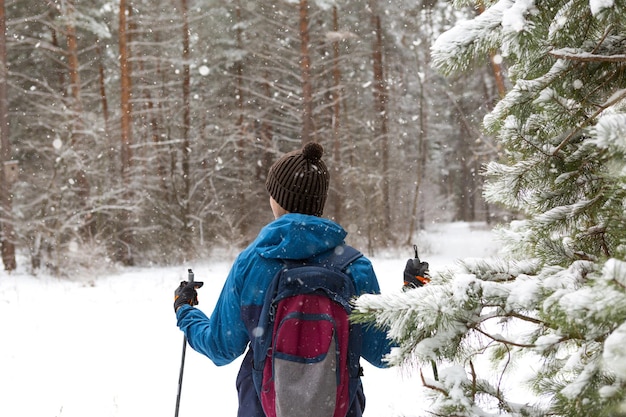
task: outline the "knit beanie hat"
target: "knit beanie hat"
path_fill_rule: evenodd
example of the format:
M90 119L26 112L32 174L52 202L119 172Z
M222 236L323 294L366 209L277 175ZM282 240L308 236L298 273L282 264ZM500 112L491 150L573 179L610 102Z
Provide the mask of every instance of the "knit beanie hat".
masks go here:
M266 187L271 197L284 209L289 212L314 215L318 217L322 215L328 192L329 182L329 172L321 158L324 151L320 144L313 142L309 142L302 149L288 153L283 156L270 167L266 182Z

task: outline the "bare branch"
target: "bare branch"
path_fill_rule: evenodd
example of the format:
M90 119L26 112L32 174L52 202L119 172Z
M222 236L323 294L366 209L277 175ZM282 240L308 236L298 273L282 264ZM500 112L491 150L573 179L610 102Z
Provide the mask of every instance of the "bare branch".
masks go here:
M477 327L474 328L474 329L485 336L497 342L502 343L506 345L509 345L524 348L533 348L537 346L533 344L522 344L518 343L508 340L500 338L495 337Z
M449 394L449 393L442 388L438 386L428 384L425 379L425 378L421 369L420 370L420 375L423 386L425 387L439 392L446 396L450 395Z

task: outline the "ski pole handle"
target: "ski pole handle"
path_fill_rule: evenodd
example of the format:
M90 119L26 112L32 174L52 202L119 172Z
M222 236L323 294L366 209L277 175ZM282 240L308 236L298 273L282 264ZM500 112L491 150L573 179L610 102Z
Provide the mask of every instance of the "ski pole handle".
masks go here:
M418 249L417 245L413 245L414 253L414 258L407 261L404 273L404 288L415 288L420 287L430 282L429 267L428 262L422 262L419 258Z
M180 404L182 388L183 377L184 371L185 357L186 355L187 339L185 335L183 338L182 354L181 359L181 364L179 373L178 388L176 401L175 412L175 417L178 417L180 408ZM190 267L188 270L188 282L194 282L194 273Z

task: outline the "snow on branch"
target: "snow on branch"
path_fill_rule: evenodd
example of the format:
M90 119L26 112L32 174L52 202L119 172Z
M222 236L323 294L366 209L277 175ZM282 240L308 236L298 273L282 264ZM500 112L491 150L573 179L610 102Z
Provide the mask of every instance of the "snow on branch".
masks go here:
M526 102L530 102L536 98L540 92L553 83L562 80L563 74L570 69L569 63L565 60L557 60L547 73L535 79L530 80L522 79L517 80L514 86L501 101L497 103L493 111L486 116L483 121L486 129L490 131L495 130L499 127L499 121L503 120L512 112L512 108Z
M468 69L472 63L478 56L484 56L491 50L496 48L500 43L500 34L503 24L503 17L506 11L512 7L515 2L508 0L501 0L474 19L457 23L454 27L440 35L433 44L432 49L433 65L445 73L451 73Z
M561 221L569 219L575 219L581 213L598 201L599 197L597 197L591 200L581 200L572 204L559 206L553 208L541 214L535 216L532 223L543 224L549 224L557 221Z
M626 54L604 55L595 54L583 51L573 48L563 48L550 51L548 54L556 58L580 62L626 62Z
M601 148L614 148L622 152L626 152L626 113L618 113L616 114L604 114L598 118L598 121L596 125L592 127L591 132L594 137L595 143Z

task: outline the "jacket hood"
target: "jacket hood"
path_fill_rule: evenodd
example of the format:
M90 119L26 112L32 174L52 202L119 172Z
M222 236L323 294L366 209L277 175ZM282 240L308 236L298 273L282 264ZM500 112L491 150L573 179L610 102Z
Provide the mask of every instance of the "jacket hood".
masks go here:
M256 251L262 257L268 259L306 259L324 252L343 243L347 233L341 226L330 220L315 216L296 213L290 213L282 216L265 226L258 235L256 245Z

